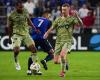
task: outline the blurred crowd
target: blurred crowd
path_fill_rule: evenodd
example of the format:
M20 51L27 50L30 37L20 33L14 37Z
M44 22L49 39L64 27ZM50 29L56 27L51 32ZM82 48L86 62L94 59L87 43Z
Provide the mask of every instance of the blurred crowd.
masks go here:
M97 4L92 4L90 3L86 0L22 0L23 2L24 7L27 9L31 17L32 16L37 16L35 17L42 16L40 15L44 12L42 11L48 10L50 13L50 20L52 20L52 21L56 19L56 17L60 16L61 12L60 11L60 6L65 3L67 3L71 5L70 12L71 15L73 15L75 10L76 11L77 11L80 17L83 21L84 25L84 32L88 33L86 32L90 33L92 32L93 26L95 23L95 21L98 25L95 26L99 26L100 24L100 4L98 1ZM7 7L6 10L7 15L9 16L10 13L12 13L10 12L14 10L14 7L16 0L0 0L0 6L4 6L3 5ZM78 30L80 29L76 27L76 32L80 31ZM5 14L0 13L1 16ZM96 30L93 31L96 32ZM99 28L100 29L99 27L96 28Z

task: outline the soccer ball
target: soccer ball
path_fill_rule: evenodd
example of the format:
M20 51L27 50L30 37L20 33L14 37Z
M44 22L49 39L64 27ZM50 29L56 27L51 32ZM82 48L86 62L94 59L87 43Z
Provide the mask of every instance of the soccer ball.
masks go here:
M31 70L35 72L38 72L40 69L41 68L39 64L37 63L32 63L30 67Z

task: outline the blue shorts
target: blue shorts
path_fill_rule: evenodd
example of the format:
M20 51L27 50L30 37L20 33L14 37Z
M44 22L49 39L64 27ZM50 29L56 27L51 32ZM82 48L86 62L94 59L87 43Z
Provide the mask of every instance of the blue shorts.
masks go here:
M44 39L40 40L34 40L35 44L36 47L40 46L41 47L43 51L48 53L51 49L53 49L51 45L48 40Z

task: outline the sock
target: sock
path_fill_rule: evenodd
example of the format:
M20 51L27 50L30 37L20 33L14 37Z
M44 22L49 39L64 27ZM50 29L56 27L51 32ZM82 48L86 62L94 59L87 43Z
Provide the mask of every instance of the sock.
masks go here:
M53 59L53 55L51 53L49 54L48 52L48 54L44 60L47 62Z
M33 54L31 55L33 62L37 63L35 62L38 62L38 58L37 54Z
M66 70L70 69L69 68L68 63L66 63Z
M66 63L64 59L65 58L61 58L61 70L64 72L65 71Z
M18 53L14 53L14 59L16 64L18 62L17 55L18 57Z
M32 57L29 57L28 62L28 70L30 70L30 67L33 62L32 59Z
M15 62L17 63L18 62L17 57L14 57Z

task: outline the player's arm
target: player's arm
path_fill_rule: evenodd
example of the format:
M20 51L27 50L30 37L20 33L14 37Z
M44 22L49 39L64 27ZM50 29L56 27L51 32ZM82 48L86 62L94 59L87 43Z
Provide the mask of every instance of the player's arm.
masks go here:
M75 11L75 16L77 19L75 22L76 25L80 26L81 32L82 33L83 33L83 29L84 31L83 26L84 26L83 22L79 16L77 11Z
M52 27L50 27L46 33L44 35L44 39L46 39L52 30L56 29L58 25L58 22L59 18L58 18L53 22Z
M36 31L36 29L31 20L29 19L31 18L27 18L28 21L28 25L35 29Z
M83 27L83 23L79 16L77 11L75 11L75 17L78 19L79 23L80 26Z
M25 11L27 19L27 22L29 26L31 26L35 31L36 29L30 18L29 14L26 8Z
M28 22L28 26L29 24L38 34L40 31L36 29L36 28L30 19L31 18L27 18Z
M46 33L44 35L44 39L46 39L50 33L54 28L52 27L50 27Z

